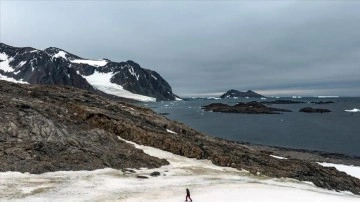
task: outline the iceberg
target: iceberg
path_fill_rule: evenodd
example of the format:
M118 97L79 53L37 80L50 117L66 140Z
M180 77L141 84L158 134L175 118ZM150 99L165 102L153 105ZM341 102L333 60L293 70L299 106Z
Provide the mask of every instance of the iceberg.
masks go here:
M360 109L355 108L350 110L345 110L345 112L349 112L353 113L356 112L360 112Z

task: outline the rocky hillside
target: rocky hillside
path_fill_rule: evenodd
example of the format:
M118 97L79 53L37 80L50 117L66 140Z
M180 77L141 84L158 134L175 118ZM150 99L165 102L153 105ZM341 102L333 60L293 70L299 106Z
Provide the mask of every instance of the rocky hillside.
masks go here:
M39 50L29 47L19 48L0 43L0 78L4 76L8 80L14 79L14 81L25 82L31 84L50 84L71 86L91 91L96 93L96 89L104 93L127 98L144 101L167 100L175 100L177 96L172 93L171 86L157 72L143 68L138 64L132 61L120 62L114 62L106 59L98 60L89 60L80 57L58 48L52 47L43 50Z
M154 147L187 157L201 159L210 159L215 165L233 167L239 169L244 169L256 175L275 177L284 177L313 182L316 186L343 191L347 190L360 195L360 180L330 167L323 167L306 159L289 156L285 159L279 159L269 156L275 151L270 151L263 148L207 136L191 129L184 125L167 119L156 114L151 110L104 98L86 91L70 87L34 85L26 85L0 81L0 171L17 171L35 173L63 170L90 170L107 167L119 169L125 168L156 167L167 164L167 161L149 156L118 138L118 137L141 144Z
M254 92L254 91L249 90L245 92L243 92L236 90L232 89L228 91L227 92L220 96L220 98L224 99L225 98L247 98L245 97L252 98L261 98L266 96L264 96L259 94Z

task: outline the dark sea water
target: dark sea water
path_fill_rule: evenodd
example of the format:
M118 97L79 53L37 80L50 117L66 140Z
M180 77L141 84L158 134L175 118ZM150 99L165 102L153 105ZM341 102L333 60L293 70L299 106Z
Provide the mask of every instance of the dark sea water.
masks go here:
M288 109L294 111L281 114L237 114L206 112L201 109L201 106L212 103L221 102L233 105L238 102L263 101L259 99L236 99L214 100L200 100L146 103L144 105L158 113L169 113L166 117L173 120L184 123L193 128L208 135L215 136L231 140L267 145L332 152L360 156L360 112L356 113L351 113L343 111L346 109L360 108L360 98L300 98L296 99L288 98L281 98L281 99L310 102L313 101L333 101L336 103L330 104L312 104L314 103L272 105L274 107ZM300 109L305 107L322 108L330 109L333 112L320 114L316 113L307 113L299 112ZM266 101L277 100L268 98Z

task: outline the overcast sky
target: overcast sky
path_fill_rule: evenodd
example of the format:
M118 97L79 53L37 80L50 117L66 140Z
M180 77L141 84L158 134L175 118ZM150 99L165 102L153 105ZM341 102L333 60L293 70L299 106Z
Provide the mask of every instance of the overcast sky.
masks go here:
M108 58L113 61L133 60L145 68L155 70L170 83L175 94L183 96L219 94L229 89L246 90L251 89L267 95L339 95L360 96L360 1L227 1L84 1L1 1L0 41L13 46L29 46L40 49L55 46L85 58L94 59Z

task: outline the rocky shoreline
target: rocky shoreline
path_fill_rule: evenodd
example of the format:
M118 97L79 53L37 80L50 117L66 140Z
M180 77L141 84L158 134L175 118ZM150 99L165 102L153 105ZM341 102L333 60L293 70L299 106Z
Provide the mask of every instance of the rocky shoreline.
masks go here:
M211 160L215 165L231 167L241 170L246 170L255 175L262 175L270 177L282 177L313 182L316 186L339 191L349 191L360 196L360 180L330 167L323 167L315 163L320 161L333 162L347 161L340 155L324 155L295 150L255 145L225 140L208 136L194 130L182 124L165 118L148 109L109 99L81 90L70 87L31 85L23 85L0 81L0 171L15 171L37 173L65 170L91 170L108 167L119 169L144 167L153 168L168 164L166 160L150 156L119 138L168 151L175 154L191 158ZM358 157L348 158L347 162L356 165L360 164ZM277 159L269 155L283 156L287 159Z

